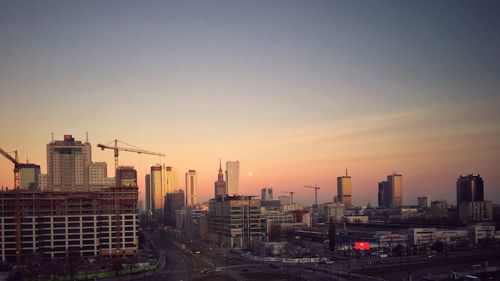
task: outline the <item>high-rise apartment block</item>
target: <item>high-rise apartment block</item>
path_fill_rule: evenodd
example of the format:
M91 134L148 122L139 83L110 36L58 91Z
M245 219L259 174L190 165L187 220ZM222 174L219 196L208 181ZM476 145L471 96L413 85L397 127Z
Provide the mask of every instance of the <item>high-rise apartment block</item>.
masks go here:
M185 175L185 181L186 201L186 206L193 206L197 204L197 175L195 170L189 170Z
M97 191L108 187L112 187L116 185L115 178L113 177L108 177L107 170L107 163L103 162L91 162L89 166L89 191Z
M41 191L47 191L48 189L48 175L46 174L40 174L38 178L38 190Z
M89 168L91 161L91 148L90 143L86 142L77 141L70 135L64 135L64 140L53 141L47 145L47 163L48 185L51 191L88 191L89 187Z
M238 195L239 193L239 178L240 166L239 161L227 161L226 164L226 174L227 190L227 194L230 195Z
M265 187L261 189L261 200L272 200L273 198L273 189L270 187Z
M209 231L215 235L218 243L226 247L235 247L240 248L258 244L262 241L261 224L261 215L260 204L261 200L253 198L249 196L228 196L225 198L218 197L209 201Z
M218 179L214 184L214 196L215 198L220 197L224 198L227 194L227 186L225 180L224 182L224 177L221 165L221 162L220 165L218 175Z
M346 169L346 174L345 176L337 177L337 200L343 204L347 206L351 206L352 204L352 192L351 177L347 175L347 171Z

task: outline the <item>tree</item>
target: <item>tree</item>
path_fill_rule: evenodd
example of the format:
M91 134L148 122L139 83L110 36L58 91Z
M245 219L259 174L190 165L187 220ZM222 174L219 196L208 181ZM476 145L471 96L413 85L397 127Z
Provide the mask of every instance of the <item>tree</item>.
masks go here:
M336 247L336 237L337 239L336 229L335 225L333 221L333 218L330 217L329 223L330 223L328 234L329 244L329 248L331 251L335 251Z
M115 275L117 276L119 272L119 271L123 270L123 262L121 257L119 256L115 256L112 260L112 270L115 271Z

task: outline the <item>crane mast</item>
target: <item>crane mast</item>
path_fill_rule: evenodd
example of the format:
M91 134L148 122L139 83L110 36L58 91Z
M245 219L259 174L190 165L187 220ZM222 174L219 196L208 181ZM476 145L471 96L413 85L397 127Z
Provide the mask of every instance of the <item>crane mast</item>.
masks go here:
M14 176L14 188L19 188L20 186L19 167L18 155L17 151L18 150L14 151L15 156L13 157L8 153L2 149L0 147L0 154L1 154L6 158L11 161L14 165L14 170L13 168Z
M317 197L318 191L320 188L319 186L315 185L313 186L304 186L307 188L311 188L315 189L315 204L313 208L315 212L317 212L318 204L318 199Z
M291 203L294 203L293 197L294 199L293 195L294 197L295 192L287 191L283 191L281 192L290 194L290 199Z

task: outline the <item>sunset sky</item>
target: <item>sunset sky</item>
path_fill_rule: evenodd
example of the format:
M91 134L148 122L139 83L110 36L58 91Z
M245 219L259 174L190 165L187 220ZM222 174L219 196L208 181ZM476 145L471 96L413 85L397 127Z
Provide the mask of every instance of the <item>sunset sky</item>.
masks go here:
M416 196L423 196L455 202L457 176L466 173L480 173L485 181L485 198L500 204L500 1L212 1L1 1L0 7L0 147L7 151L18 150L23 161L27 158L46 170L46 146L53 132L57 140L70 133L82 141L87 130L93 147L93 161L107 161L110 177L113 166L112 151L101 151L95 145L118 139L142 148L165 153L164 163L178 167L180 180L188 169L197 169L199 198L201 202L213 196L219 161L240 160L240 188L242 193L259 196L261 187L272 186L278 196L282 190L296 191L296 200L311 204L315 193L303 185L320 185L319 202L331 201L336 192L336 177L344 174L347 167L352 178L354 203L361 205L370 202L376 205L377 183L394 171L403 174L403 202L416 205ZM158 157L122 152L119 163L134 165L138 171L140 188L144 189L144 175L151 165L161 161ZM0 186L13 186L12 164L0 157Z

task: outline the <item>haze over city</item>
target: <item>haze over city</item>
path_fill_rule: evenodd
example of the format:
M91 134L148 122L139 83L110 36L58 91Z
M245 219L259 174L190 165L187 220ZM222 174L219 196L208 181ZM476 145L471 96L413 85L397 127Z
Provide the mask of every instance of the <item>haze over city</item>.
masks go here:
M293 190L302 202L313 203L314 193L303 185L320 185L320 202L331 201L336 192L336 179L348 169L352 178L353 202L358 205L376 202L377 183L394 171L403 174L404 204L415 204L417 195L454 202L456 181L459 174L480 173L484 181L485 199L500 202L500 98L498 93L500 72L499 3L443 1L438 3L365 2L245 1L164 2L96 1L69 3L61 1L23 2L0 3L0 147L8 151L18 150L21 159L40 164L46 173L46 144L50 142L52 132L57 140L67 133L83 141L87 130L93 151L93 161L105 161L112 172L113 152L99 150L95 145L118 139L141 148L166 153L162 161L177 168L183 185L183 173L190 169L197 170L199 202L213 197L213 183L217 178L219 161L239 160L241 164L240 189L243 194L258 195L261 187L270 186L277 190ZM132 164L137 170L140 190L144 190L144 173L161 159L154 156L120 153L120 164ZM0 186L13 186L12 164L0 157Z

